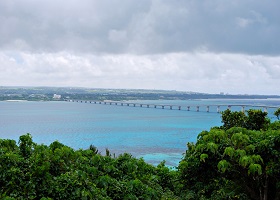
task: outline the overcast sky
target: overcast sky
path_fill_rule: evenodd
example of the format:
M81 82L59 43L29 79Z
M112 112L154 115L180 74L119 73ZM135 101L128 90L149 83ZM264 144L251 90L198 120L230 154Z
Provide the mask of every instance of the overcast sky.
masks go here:
M224 92L234 94L280 94L280 0L136 0L0 0L0 86L73 86L97 88L124 88L147 89L160 89L214 93Z

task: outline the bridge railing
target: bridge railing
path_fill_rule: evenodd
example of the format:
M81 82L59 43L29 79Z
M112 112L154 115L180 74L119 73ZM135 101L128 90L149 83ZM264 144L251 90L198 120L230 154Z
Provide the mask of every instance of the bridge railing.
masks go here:
M112 101L104 101L84 100L67 100L65 101L72 102L88 103L97 104L111 105L124 106L136 107L157 108L175 110L179 110L194 111L198 112L203 110L207 112L210 112L210 108L214 108L218 113L222 111L223 110L230 109L230 111L233 107L237 108L240 107L240 111L245 112L246 108L255 108L264 110L266 112L270 109L277 109L280 107L276 106L261 105L241 104L213 104L185 105L159 104L139 103L132 102Z

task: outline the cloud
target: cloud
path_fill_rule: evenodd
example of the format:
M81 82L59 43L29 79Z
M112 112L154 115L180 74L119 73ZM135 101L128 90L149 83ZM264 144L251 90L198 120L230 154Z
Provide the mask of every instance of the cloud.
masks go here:
M280 5L280 1L272 0L265 2L260 0L250 1L221 1L217 0L209 1L205 0L199 1L182 0L174 1L145 0L136 2L128 0L108 0L102 1L92 0L76 1L78 0L60 1L9 0L0 2L0 15L1 33L0 49L11 50L20 49L35 52L50 52L69 51L79 53L118 53L153 54L179 52L191 52L203 46L209 50L215 52L258 54L270 54L275 55L280 53L280 41L275 39L280 33L279 19L280 15L277 9ZM236 28L236 24L242 28L255 24L246 30Z
M237 17L236 20L238 26L242 28L244 28L255 23L262 25L263 25L267 23L267 20L259 13L255 11L250 11L251 16L248 18Z
M212 0L195 1L191 0L178 0L174 1L160 0L143 0L139 1L121 0L70 0L66 2L61 0L50 0L46 1L34 0L10 0L0 2L0 85L57 86L76 86L89 87L122 88L174 89L183 91L245 93L280 94L279 88L280 42L278 38L280 34L280 13L278 9L280 5L280 0L271 0L265 2L261 0L232 0L228 1Z
M243 28L246 27L254 21L250 19L247 19L238 17L236 18L237 24L237 25Z
M126 54L116 55L110 54L99 56L87 54L88 55L79 56L65 52L55 53L32 54L28 53L15 53L8 52L0 54L1 72L0 78L3 85L17 85L40 86L44 85L57 86L76 86L102 88L130 88L163 89L175 89L183 91L194 91L218 93L221 91L233 93L252 94L260 93L265 94L274 94L279 92L280 57L251 56L238 54L216 54L207 52L185 53L178 53L151 55L134 55Z

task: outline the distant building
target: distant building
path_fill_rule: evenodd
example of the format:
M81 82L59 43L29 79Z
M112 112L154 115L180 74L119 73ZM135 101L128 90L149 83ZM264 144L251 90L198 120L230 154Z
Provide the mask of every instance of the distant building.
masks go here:
M53 95L53 99L61 99L61 95L55 94Z

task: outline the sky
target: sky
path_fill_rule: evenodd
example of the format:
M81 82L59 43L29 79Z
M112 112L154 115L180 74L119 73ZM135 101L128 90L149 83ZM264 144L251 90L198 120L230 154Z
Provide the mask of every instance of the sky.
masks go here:
M40 86L145 89L154 89L188 91L210 93L249 94L273 94L280 95L280 0L274 0L163 0L36 0L0 0L0 86Z

